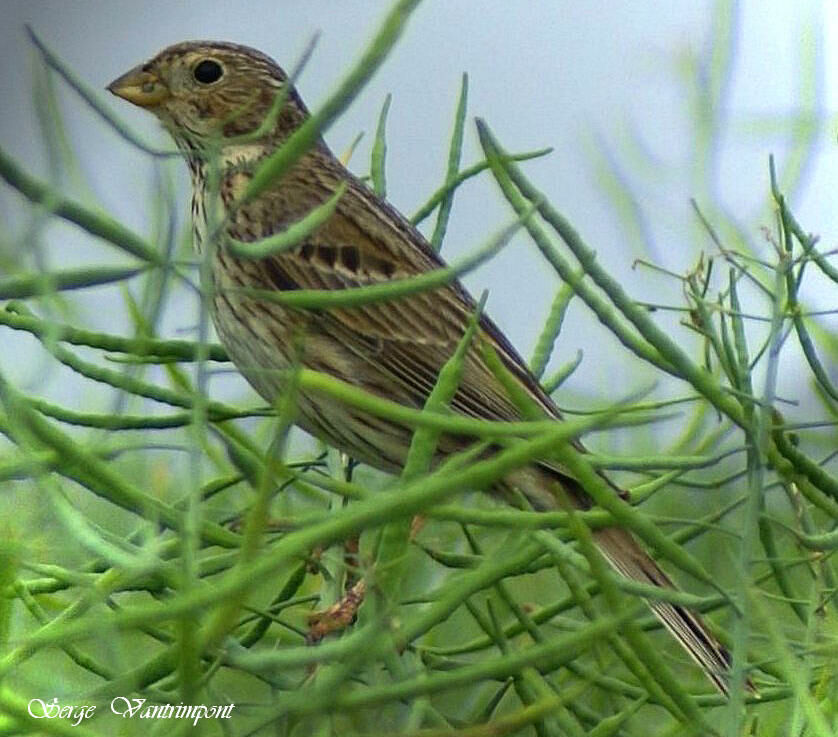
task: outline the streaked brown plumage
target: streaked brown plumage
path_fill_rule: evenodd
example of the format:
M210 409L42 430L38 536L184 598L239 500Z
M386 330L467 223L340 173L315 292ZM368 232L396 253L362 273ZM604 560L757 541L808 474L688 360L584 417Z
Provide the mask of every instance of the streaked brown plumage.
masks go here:
M273 129L259 140L224 142L258 128L288 77L270 58L250 48L218 42L187 42L170 47L109 85L110 91L156 114L182 149L192 173L195 246L203 249L214 207L218 218L232 212L226 233L238 241L256 241L286 228L329 198L342 181L348 184L333 216L298 248L257 261L237 259L222 243L212 246L212 312L218 335L238 368L265 400L273 401L282 389L282 370L299 358L304 365L408 406L421 407L475 311L475 302L459 283L388 302L326 311L300 311L236 293L230 288L251 287L274 290L351 288L421 274L445 265L413 226L348 172L320 139L281 179L252 200L233 208L248 184L254 164L273 151L307 118L308 111L292 86ZM303 393L298 400L298 425L375 468L396 472L403 465L410 440L409 430L330 400ZM473 345L466 357L461 384L452 403L453 410L469 416L497 420L520 420L519 411L486 363L482 351ZM653 602L652 609L723 693L730 657L696 615L678 606ZM537 510L556 508L555 486L559 485L580 508L591 504L582 487L563 470L548 462L517 470L503 483L521 490ZM626 531L613 528L596 532L596 541L611 564L626 577L668 588L674 587L668 577ZM494 347L504 364L544 412L560 420L560 414L509 342L487 316L480 319L481 337ZM440 442L440 457L462 447L463 440L444 436ZM217 188L207 184L213 172L218 174Z

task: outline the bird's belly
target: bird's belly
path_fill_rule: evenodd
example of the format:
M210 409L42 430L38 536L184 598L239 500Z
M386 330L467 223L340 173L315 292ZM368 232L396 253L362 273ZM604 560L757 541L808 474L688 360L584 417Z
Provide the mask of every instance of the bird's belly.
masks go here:
M232 298L221 295L214 300L213 319L220 339L234 364L255 390L269 403L276 404L286 387L290 368L298 361L308 367L385 398L407 405L412 403L393 386L388 387L386 375L376 373L374 364L360 358L317 328L317 322L306 320L301 313L278 305L245 298ZM413 433L410 429L321 394L300 389L296 396L296 424L307 432L355 458L381 470L397 474L404 466ZM541 478L545 472L531 466L511 473L506 483L523 491L537 509L555 509L555 499ZM469 442L443 435L439 440L437 463L449 452L465 447Z
M219 338L233 363L254 389L269 403L275 404L286 388L289 371L296 362L365 389L371 368L323 332L302 313L272 303L234 296L221 290L213 300L212 318ZM386 471L396 472L404 465L412 434L409 429L360 410L322 394L300 390L296 397L296 424L314 436L366 463Z
M218 336L233 363L256 391L268 402L274 403L284 387L288 369L293 364L287 348L293 331L282 332L278 329L286 320L277 319L278 308L266 310L265 306L248 299L233 299L218 295L213 302L212 316Z

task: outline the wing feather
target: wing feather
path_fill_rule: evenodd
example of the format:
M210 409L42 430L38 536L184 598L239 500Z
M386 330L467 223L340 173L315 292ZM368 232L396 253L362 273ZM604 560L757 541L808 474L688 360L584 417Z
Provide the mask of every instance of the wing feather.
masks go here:
M246 205L236 216L244 221L259 220L263 225L257 236L237 228L233 234L241 240L262 238L287 226L330 197L342 180L349 184L332 217L297 248L265 259L272 289L348 289L416 276L447 266L422 234L393 208L381 200L332 158L321 158L315 164L303 161L292 169L275 188L259 196L259 213L249 213ZM369 369L397 382L417 406L421 406L436 382L440 369L453 353L475 311L476 302L457 279L445 286L397 299L319 312L312 316L323 334L334 337ZM494 420L520 420L521 414L487 364L477 339L466 355L462 380L451 409L471 417ZM480 317L480 340L488 341L518 383L549 417L562 417L553 402L539 385L514 347L485 313ZM387 382L370 382L385 387Z

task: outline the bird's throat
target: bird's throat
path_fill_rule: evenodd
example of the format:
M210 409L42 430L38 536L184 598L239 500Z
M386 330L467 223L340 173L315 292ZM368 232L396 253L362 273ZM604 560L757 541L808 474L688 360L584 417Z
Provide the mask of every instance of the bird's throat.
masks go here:
M265 144L257 143L238 144L222 147L213 155L198 155L194 151L188 158L193 194L192 201L193 237L195 249L200 253L209 233L213 231L212 223L218 224L225 208L242 197L254 170L269 151Z

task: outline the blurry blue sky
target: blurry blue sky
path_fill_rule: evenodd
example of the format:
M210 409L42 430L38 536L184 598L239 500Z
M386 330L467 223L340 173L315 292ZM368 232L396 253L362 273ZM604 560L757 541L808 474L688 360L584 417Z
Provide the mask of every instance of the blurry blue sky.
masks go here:
M470 114L485 118L508 149L556 148L548 159L526 164L526 170L597 251L598 257L640 299L680 304L679 283L630 265L641 256L680 273L688 270L711 244L697 227L688 200L693 196L712 213L712 194L764 254L768 252L759 225L772 225L766 205L769 153L776 154L781 170L791 158L794 121L804 101L819 120L819 142L793 201L803 226L821 234L825 251L838 241L838 209L832 204L838 176L835 136L836 9L832 2L772 0L742 2L732 14L735 43L715 173L703 183L695 172L693 111L696 65L706 64L715 28L729 5L696 0L614 0L582 3L569 0L424 0L386 64L326 137L336 152L344 150L360 130L368 132L350 164L357 173L367 172L372 135L385 94L394 94L388 122L388 199L410 215L442 181L461 73L470 76ZM1 146L43 176L48 171L31 104L31 71L37 59L22 28L26 22L91 85L101 90L110 80L171 43L200 37L254 45L290 68L316 30L323 34L298 86L312 108L334 87L391 4L382 0L145 1L127 0L5 0L0 36ZM63 89L61 97L72 143L91 190L78 196L94 201L141 233L149 233L148 213L153 184L151 163L106 127L75 95ZM528 357L558 283L526 238L520 236L506 252L466 280L474 292L490 288L489 311ZM584 348L586 358L570 387L604 402L633 388L631 370L613 362L615 343L578 304L573 306L554 367ZM487 177L466 186L457 196L444 250L450 258L470 250L512 217L509 209ZM51 227L41 238L53 266L103 260L109 249L68 227ZM79 324L119 332L116 290L95 290L79 298ZM609 163L634 185L641 230L626 226L607 191ZM31 342L2 332L4 343L23 358L2 365L22 384L31 378ZM148 138L169 144L152 118L113 98L106 102ZM0 186L0 214L18 235L27 222L16 215L17 198ZM812 280L811 306L838 307L836 294ZM194 316L168 311L164 325L170 334L194 323ZM464 166L480 158L473 123L469 122ZM675 315L659 314L662 322L688 337ZM178 192L186 203L185 167L178 165Z

